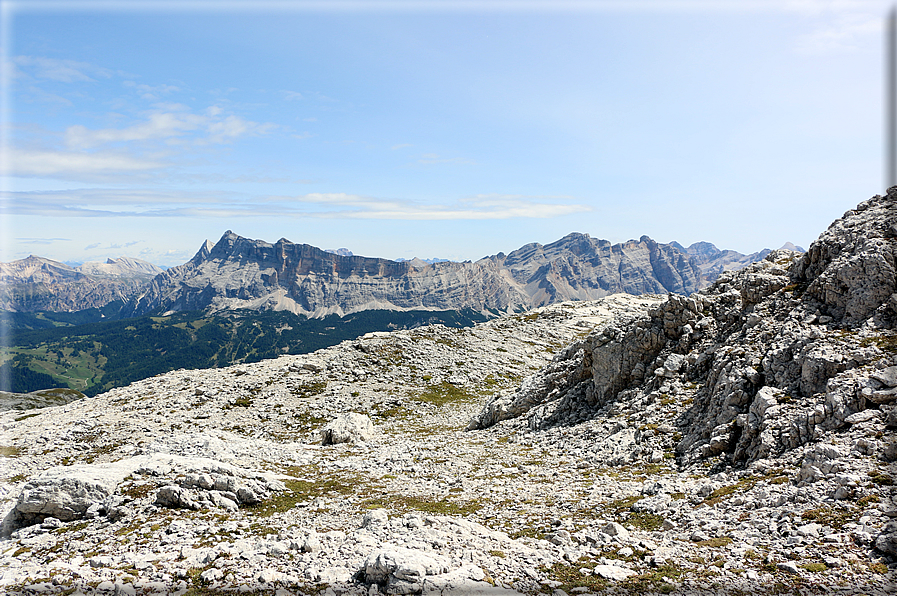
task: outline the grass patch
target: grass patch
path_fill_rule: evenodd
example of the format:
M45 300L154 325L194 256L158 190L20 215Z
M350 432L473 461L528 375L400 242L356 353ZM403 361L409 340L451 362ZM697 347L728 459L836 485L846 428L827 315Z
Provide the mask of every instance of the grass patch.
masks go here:
M547 536L545 533L538 529L530 527L519 527L516 531L508 533L509 537L515 540L525 537L540 540L545 540Z
M814 522L827 525L837 530L842 529L844 525L855 520L857 516L856 511L846 505L839 507L831 507L823 505L816 508L805 511L801 514L801 518L809 522Z
M879 574L886 574L888 571L888 566L881 562L877 562L869 565L869 569L874 573Z
M417 395L411 396L414 401L429 403L438 406L459 402L469 402L477 400L478 396L472 394L463 389L445 381L437 385L430 385Z
M4 457L11 458L20 456L22 452L20 447L12 446L0 446L0 457Z
M880 498L877 495L871 494L860 498L857 502L857 505L862 508L864 508L868 505L878 503L880 502Z
M879 348L886 352L897 353L897 335L875 335L877 336L862 338L859 343L863 347L867 347L874 346Z
M749 477L740 480L734 484L721 487L715 490L704 499L704 503L711 506L716 505L730 496L738 492L746 492L752 488L759 479Z
M148 497L155 489L155 485L151 483L135 483L131 483L126 485L122 485L119 490L120 494L136 499L140 499Z
M605 507L612 510L618 515L623 512L630 509L632 505L643 498L642 496L630 496L610 502Z
M823 563L806 563L798 566L807 571L815 573L823 572L828 569L827 565Z
M542 567L541 571L551 580L559 582L563 585L558 587L565 592L570 593L574 588L583 587L587 588L592 591L602 591L609 586L608 581L592 574L590 570L588 574L581 573L580 569L589 569L589 568L579 564L554 563L551 567ZM548 590L550 594L551 589L546 586L543 590Z
M316 381L294 385L290 385L290 391L292 395L302 398L308 398L323 393L327 386L327 380L322 380L320 381Z
M432 514L452 516L464 516L475 513L483 506L479 501L455 502L444 499L436 500L425 497L406 495L382 495L382 496L369 499L362 502L362 507L369 509L385 508L405 512L413 510Z
M632 513L627 522L638 528L647 531L657 531L662 528L664 519L660 515L642 512L637 513Z
M706 539L708 540L699 541L695 543L698 546L704 547L719 548L727 546L733 542L732 538L725 536L726 537L721 537Z
M894 482L893 478L889 475L885 473L880 470L871 470L868 474L872 482L877 485L882 486L892 486Z
M286 473L293 475L301 473L310 475L316 479L312 480L296 477L285 480L286 490L277 492L264 501L254 505L247 506L246 509L261 517L268 517L288 511L301 503L320 497L325 497L333 495L349 495L354 493L356 487L365 486L359 477L355 476L329 475L321 475L318 470L292 467Z

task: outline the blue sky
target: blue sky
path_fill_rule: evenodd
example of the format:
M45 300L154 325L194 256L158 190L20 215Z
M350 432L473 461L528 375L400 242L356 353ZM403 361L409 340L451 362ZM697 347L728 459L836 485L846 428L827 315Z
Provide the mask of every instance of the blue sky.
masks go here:
M384 2L3 2L3 56L2 261L36 254L73 263L127 255L171 267L190 258L206 238L216 242L225 230L273 242L280 238L385 258L437 257L471 261L532 242L549 243L574 230L618 242L646 234L661 242L709 242L746 253L792 241L805 247L841 213L882 190L882 27L889 2L840 1Z

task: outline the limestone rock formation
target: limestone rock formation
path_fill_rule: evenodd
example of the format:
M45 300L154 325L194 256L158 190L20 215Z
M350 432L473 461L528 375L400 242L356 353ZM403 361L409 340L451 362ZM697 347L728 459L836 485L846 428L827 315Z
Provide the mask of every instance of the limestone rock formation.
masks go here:
M700 272L694 261L671 245L658 244L645 235L639 240L616 244L575 233L549 245L529 244L507 255L502 253L473 262L453 262L395 261L337 254L282 239L274 244L243 238L229 231L210 249L205 245L189 263L171 269L154 279L148 291L126 309L127 314L140 314L160 310L167 311L244 308L286 310L311 316L349 313L371 309L406 310L450 310L471 309L482 312L511 312L569 300L593 300L619 291L632 294L673 292L687 294L701 286Z
M24 259L7 263L0 263L0 310L22 311L26 312L42 310L61 311L74 311L101 307L116 300L126 302L143 291L150 280L163 271L159 267L142 260L124 257L115 259L107 259L106 263L88 262L74 268L63 263L32 255Z
M368 416L354 412L349 412L338 417L327 425L321 431L322 445L333 445L343 443L350 443L363 442L372 438L375 432L374 425Z
M494 398L471 423L471 428L484 428L511 417L526 416L532 429L573 424L622 408L647 407L654 409L665 402L689 403L689 407L668 407L663 421L682 430L676 454L684 463L710 459L722 466L743 465L815 442L831 430L885 417L882 406L897 400L897 381L890 361L897 311L895 264L897 260L897 186L886 197L876 196L843 215L803 254L783 250L771 252L763 261L721 276L715 284L688 297L674 296L645 315L623 316L568 347L545 370L525 381L516 393ZM872 441L861 449L884 456L887 442Z

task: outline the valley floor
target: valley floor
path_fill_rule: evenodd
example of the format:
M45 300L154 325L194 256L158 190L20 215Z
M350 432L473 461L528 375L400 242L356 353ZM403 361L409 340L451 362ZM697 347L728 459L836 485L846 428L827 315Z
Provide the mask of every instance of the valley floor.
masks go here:
M512 391L563 347L621 311L639 312L656 305L661 297L614 295L598 301L560 304L462 329L437 326L367 336L313 353L222 369L175 371L56 408L0 412L0 504L8 537L0 541L0 589L8 594L69 593L135 594L154 593L404 594L408 593L501 594L787 593L894 594L894 569L870 545L897 511L885 475L866 479L866 497L858 501L832 500L827 482L801 483L800 454L756 462L747 469L712 474L705 467L676 468L677 419L691 406L689 386L674 387L670 397L620 403L605 416L575 425L532 432L522 419L504 421L486 430L465 430L491 396ZM367 441L322 446L319 429L346 412L365 413L376 430ZM880 434L884 424L872 417L850 432Z

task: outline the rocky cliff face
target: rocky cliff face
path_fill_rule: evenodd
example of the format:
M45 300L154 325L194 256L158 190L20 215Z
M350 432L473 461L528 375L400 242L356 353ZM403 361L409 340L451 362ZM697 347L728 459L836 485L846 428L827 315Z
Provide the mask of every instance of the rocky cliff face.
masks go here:
M61 311L73 311L101 307L115 300L126 302L141 292L150 280L163 270L150 263L137 259L126 258L108 259L105 263L89 262L74 268L63 263L36 256L30 256L25 259L0 264L0 310L6 310L27 312L40 310Z
M487 427L502 420L524 415L533 429L572 424L600 416L631 412L651 413L653 423L680 429L682 436L675 450L682 463L709 462L721 470L779 456L804 446L828 440L847 427L864 424L897 426L897 359L894 355L897 303L895 268L897 253L897 186L887 196L871 198L832 224L804 254L781 250L738 272L723 274L713 286L687 297L674 296L645 315L627 315L567 348L546 370L527 381L517 392L496 399L481 412L471 427ZM849 448L858 454L891 463L897 458L897 444L865 436Z
M572 234L550 245L530 244L507 255L501 254L472 263L408 261L401 262L357 256L344 256L282 239L274 244L243 238L228 231L214 247L205 246L189 263L172 269L154 279L148 291L128 309L136 315L159 309L174 310L246 308L271 308L315 316L349 313L373 308L403 310L418 309L451 310L469 308L479 311L513 311L569 300L591 300L614 293L690 293L700 286L700 273L693 260L669 245L659 244L647 237L616 245L581 234Z

